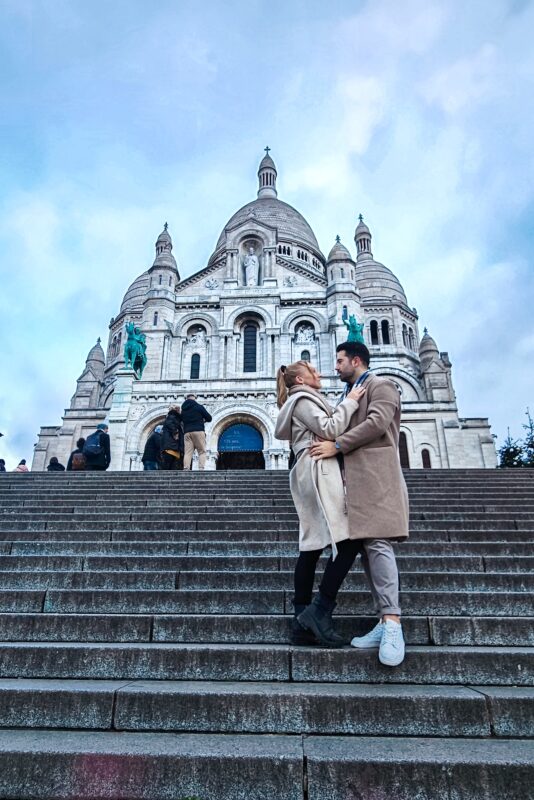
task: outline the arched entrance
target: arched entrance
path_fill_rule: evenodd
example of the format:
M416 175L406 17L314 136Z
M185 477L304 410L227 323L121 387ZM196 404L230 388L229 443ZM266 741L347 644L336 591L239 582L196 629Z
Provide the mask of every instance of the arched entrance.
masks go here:
M227 427L219 436L218 445L217 470L242 469L265 469L265 460L263 454L263 436L253 425L245 423L234 423Z

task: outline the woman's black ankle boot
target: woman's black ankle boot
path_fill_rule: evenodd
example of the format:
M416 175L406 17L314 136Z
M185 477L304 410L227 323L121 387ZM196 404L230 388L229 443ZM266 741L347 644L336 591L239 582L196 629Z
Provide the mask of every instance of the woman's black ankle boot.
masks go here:
M292 620L290 638L291 644L298 646L317 646L318 642L314 634L302 626L298 621L297 616L307 607L303 604L294 604L294 616Z
M332 619L332 613L337 603L326 598L319 594L298 616L297 619L301 626L312 632L318 641L323 646L333 648L338 648L343 646L347 643L345 638L336 633L334 627Z

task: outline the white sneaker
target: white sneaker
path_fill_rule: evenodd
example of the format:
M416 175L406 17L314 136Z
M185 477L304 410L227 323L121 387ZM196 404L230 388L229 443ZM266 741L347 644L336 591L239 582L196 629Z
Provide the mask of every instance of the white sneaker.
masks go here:
M401 624L389 619L383 624L383 634L379 649L379 661L384 665L393 667L401 664L405 656L405 646Z
M361 637L354 637L351 642L351 646L358 649L379 649L383 635L384 625L380 620L373 629L365 635Z

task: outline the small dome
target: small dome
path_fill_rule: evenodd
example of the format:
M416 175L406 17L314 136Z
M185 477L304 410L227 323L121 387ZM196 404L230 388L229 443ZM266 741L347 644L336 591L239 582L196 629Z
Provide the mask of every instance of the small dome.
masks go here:
M156 247L158 243L167 242L171 244L172 247L172 242L170 234L168 232L168 223L166 223L165 222L163 231L160 234L156 242Z
M434 339L429 334L427 328L424 329L424 334L421 340L419 348L419 353L420 357L424 356L435 355L433 354L439 355L439 351L436 343Z
M349 251L341 242L339 236L338 236L335 243L330 252L328 256L327 263L335 261L352 261L351 255Z
M101 340L99 336L96 344L90 350L87 357L86 362L94 361L96 362L105 363L105 357L103 349L101 346Z
M276 167L273 160L270 155L266 154L260 163L259 167L258 172L264 169L268 168L273 170L277 173Z
M375 300L386 299L390 300L395 299L407 304L407 299L403 288L400 282L393 272L382 264L371 259L357 262L355 274L355 281L362 300L371 299Z
M168 248L159 253L156 257L153 263L152 267L164 267L171 268L177 271L177 264L175 259L172 253Z
M141 313L143 309L143 304L147 292L149 288L149 278L148 271L144 271L130 286L124 296L119 313L127 312L132 313L136 312Z
M370 231L368 227L365 223L363 219L363 217L360 213L359 218L359 223L356 228L355 232L355 236L357 236L361 234L370 234Z

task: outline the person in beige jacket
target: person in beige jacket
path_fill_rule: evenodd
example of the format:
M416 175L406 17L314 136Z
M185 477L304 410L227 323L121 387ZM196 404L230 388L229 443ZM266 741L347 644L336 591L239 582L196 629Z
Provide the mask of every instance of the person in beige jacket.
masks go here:
M290 487L299 518L299 556L295 570L294 618L292 628L292 642L297 645L320 644L330 647L340 647L346 641L334 631L331 614L336 604L337 593L359 550L359 542L351 540L341 470L337 459L315 460L310 456L309 448L313 443L322 439L332 439L346 431L364 393L365 389L354 389L333 411L320 392L321 380L318 371L305 360L280 368L277 375L279 412L275 432L277 438L290 441L296 462L290 472ZM321 553L329 545L333 550L326 566L316 605L319 623L313 630L308 631L296 619L311 602L316 566Z
M310 455L323 461L343 453L347 496L348 520L351 537L362 542L362 560L380 622L366 636L354 638L351 643L356 648L378 648L380 662L391 667L402 663L405 648L400 619L399 582L393 544L408 538L409 520L409 507L407 490L400 464L398 449L401 407L399 391L391 380L373 374L369 371L370 355L366 346L359 342L345 342L337 347L336 370L340 378L346 385L345 395L349 394L358 386L366 386L366 392L351 420L348 430L340 435L323 437L334 441L325 441L312 446Z

